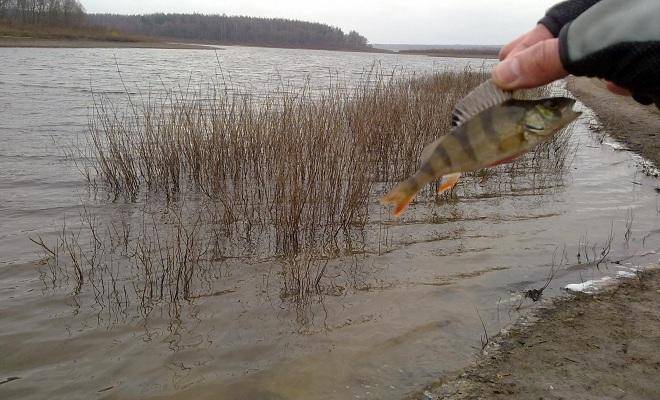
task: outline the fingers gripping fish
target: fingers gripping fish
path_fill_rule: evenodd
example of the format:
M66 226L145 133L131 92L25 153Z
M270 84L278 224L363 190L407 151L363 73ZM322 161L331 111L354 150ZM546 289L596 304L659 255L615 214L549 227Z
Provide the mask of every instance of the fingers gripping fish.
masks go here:
M503 92L489 80L476 88L456 105L452 115L452 130L427 146L422 153L420 167L415 174L399 184L381 199L382 205L394 205L394 215L398 217L403 213L418 192L425 185L442 177L439 193L449 190L456 184L462 172L468 172L509 162L531 150L542 142L550 139L560 130L579 116L580 112L572 111L575 100L563 97L557 97L535 100L517 100L512 98L511 93Z

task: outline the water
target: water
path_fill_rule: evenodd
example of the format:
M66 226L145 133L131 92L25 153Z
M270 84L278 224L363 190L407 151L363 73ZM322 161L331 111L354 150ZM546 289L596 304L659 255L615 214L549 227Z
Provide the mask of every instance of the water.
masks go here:
M47 289L39 278L38 251L26 237L50 237L61 228L63 215L75 216L86 193L81 176L63 155L63 149L85 131L93 90L123 100L124 85L133 93L151 88L185 86L190 78L219 76L252 90L267 91L283 82L300 86L308 75L315 86L325 86L336 71L342 79L355 80L377 60L385 70L401 66L418 73L483 64L481 60L460 60L334 52L231 47L219 53L183 50L105 49L0 49L0 227L0 382L9 377L21 378L0 386L1 398L229 398L290 399L401 398L446 373L466 366L480 346L481 325L476 308L491 335L516 317L521 291L543 286L553 262L561 266L544 296L560 296L563 285L596 278L636 265L656 262L659 243L657 179L642 175L638 156L602 144L587 130L588 113L576 124L571 141L574 156L566 174L531 185L527 176L512 180L496 177L483 184L459 186L457 201L415 206L401 222L386 222L365 257L332 260L342 291L301 308L279 299L277 260L227 263L211 283L214 295L145 313L134 304L112 310L99 308L89 294L73 297L63 291ZM609 260L598 269L584 263L584 251L600 254L612 232L613 236ZM625 241L626 222L632 220L630 239Z
M63 213L79 202L77 191L82 179L73 164L65 162L63 147L75 142L87 125L93 93L107 95L121 103L125 98L125 88L134 95L169 88L186 87L212 78L255 93L265 93L281 86L302 86L308 78L317 87L326 87L332 80L357 81L376 64L386 72L403 68L406 73L425 73L446 68L480 67L485 62L480 60L449 60L424 57L321 51L229 47L223 51L124 49L2 49L0 75L0 134L3 140L0 150L0 225L4 228L0 235L0 248L4 249L0 265L30 260L34 250L25 244L26 235L42 233L56 226Z

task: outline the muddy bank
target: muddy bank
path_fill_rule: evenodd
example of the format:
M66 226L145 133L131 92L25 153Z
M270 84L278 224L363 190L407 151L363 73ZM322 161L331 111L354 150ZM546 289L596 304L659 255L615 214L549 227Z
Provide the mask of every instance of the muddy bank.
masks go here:
M216 47L193 44L172 43L158 42L133 42L111 41L102 41L78 39L73 40L59 39L48 39L17 37L0 37L0 47L58 48L143 48L166 49L189 49L220 50Z
M654 162L656 166L660 165L660 112L655 106L642 106L629 97L619 96L610 93L601 81L587 78L569 77L567 81L567 88L586 105L594 111L601 123L604 130L610 135L616 139L627 144L629 148Z
M456 375L448 377L411 398L418 399L650 399L660 399L660 351L660 306L660 270L641 272L637 278L628 279L618 286L594 295L580 294L572 298L556 302L553 308L540 311L537 316L539 321L529 327L519 325L499 340L499 349L481 357L476 366Z

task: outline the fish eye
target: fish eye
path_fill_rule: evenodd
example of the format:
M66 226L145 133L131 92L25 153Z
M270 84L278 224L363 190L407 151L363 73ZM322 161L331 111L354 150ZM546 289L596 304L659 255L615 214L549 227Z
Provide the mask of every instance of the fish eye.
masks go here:
M546 99L543 103L544 106L552 109L556 108L559 106L559 102L555 99Z

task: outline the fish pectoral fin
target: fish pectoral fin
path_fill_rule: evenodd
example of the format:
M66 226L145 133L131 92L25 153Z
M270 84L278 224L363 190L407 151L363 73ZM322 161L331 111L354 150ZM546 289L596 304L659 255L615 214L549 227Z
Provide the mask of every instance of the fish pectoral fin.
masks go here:
M441 194L445 192L454 188L458 181L461 175L461 173L453 173L455 174L451 174L443 176L441 182L440 186L438 189L437 194Z

